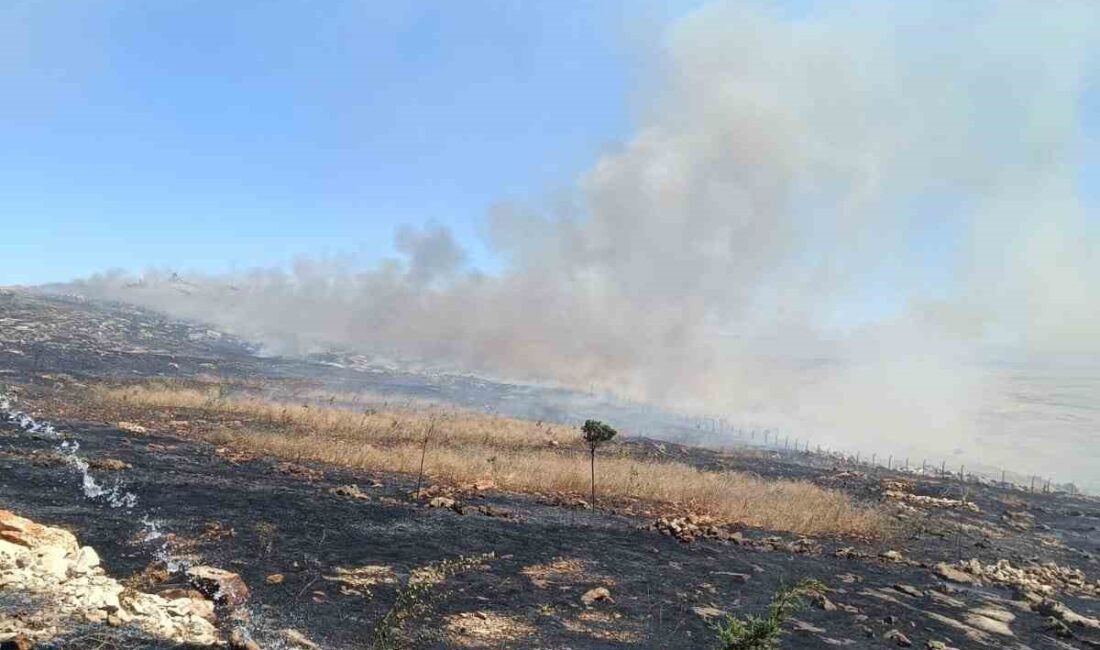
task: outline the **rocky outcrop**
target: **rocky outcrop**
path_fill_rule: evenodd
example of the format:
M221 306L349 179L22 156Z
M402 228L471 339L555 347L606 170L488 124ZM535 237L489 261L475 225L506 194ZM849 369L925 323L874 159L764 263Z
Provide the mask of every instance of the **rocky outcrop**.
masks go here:
M927 508L933 508L967 510L973 512L980 512L980 508L975 503L964 500L918 495L898 490L886 490L883 497L888 500L900 502L912 506Z
M980 582L1006 585L1044 596L1060 591L1092 597L1100 596L1100 581L1090 581L1080 569L1061 566L1053 562L1034 563L1019 567L1012 565L1007 559L1002 559L993 564L984 564L976 559L960 561L955 565L937 565L937 572L944 577L947 569L953 569L950 579L957 582L966 582L959 579L959 572L973 577L974 582Z
M36 605L30 614L18 617L0 616L0 643L23 639L34 641L55 638L80 625L102 624L129 628L155 638L199 645L212 645L220 641L212 621L214 611L210 602L187 596L171 599L128 589L104 573L97 553L90 547L81 547L71 532L42 525L0 509L0 592L23 595Z

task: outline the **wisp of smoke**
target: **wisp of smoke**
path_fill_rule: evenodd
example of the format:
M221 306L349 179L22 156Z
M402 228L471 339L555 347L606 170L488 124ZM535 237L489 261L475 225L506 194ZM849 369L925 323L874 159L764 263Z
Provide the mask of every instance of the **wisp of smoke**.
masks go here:
M490 275L476 271L446 228L401 228L396 237L401 258L361 271L351 264L319 260L225 276L107 273L77 283L85 294L138 303L258 338L277 351L303 351L331 345L513 378L603 389L669 406L776 423L829 446L934 455L960 454L1029 471L1086 476L1098 453L1084 435L1099 422L1100 380L1078 363L1070 416L1049 381L1068 360L1096 359L1100 345L1100 259L1095 212L1080 189L1085 95L1096 90L1100 10L1093 2L988 2L968 3L842 4L797 19L745 2L719 2L701 8L671 25L661 40L654 94L641 108L635 135L600 158L578 183L573 209L562 211L521 203L500 204L488 217L489 242L506 269Z

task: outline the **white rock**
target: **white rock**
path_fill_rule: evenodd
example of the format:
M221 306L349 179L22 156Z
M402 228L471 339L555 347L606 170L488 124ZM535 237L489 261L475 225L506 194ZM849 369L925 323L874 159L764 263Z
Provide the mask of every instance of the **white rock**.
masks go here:
M43 572L58 580L62 580L67 576L71 561L66 557L67 553L66 549L52 546L48 546L39 548L37 562Z
M72 564L71 572L76 575L81 575L89 573L100 565L100 558L97 552L91 547L85 546L80 549L75 562Z

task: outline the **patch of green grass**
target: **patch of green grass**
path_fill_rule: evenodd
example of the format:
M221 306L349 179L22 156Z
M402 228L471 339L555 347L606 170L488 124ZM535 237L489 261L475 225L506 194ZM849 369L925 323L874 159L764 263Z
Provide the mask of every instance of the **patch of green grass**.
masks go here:
M822 583L814 580L804 580L793 586L779 589L773 597L766 616L749 616L745 618L727 616L724 622L715 627L719 639L715 650L775 650L779 647L783 624L794 610L801 606L803 597L823 594L826 588Z

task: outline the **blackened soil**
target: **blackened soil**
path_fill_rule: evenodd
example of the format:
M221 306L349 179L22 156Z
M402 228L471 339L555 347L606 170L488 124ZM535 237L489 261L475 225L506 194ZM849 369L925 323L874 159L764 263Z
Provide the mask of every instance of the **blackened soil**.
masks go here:
M508 494L465 499L467 506L486 504L515 515L511 518L485 516L470 506L465 514L414 504L408 496L414 485L407 477L362 474L313 464L314 479L280 471L276 460L258 459L234 465L210 446L159 435L133 437L114 429L63 423L63 430L79 441L85 458L113 457L131 464L133 469L95 475L104 484L118 478L139 500L132 510L83 497L77 472L66 465L44 461L58 444L5 427L0 443L0 506L47 524L64 526L99 550L110 573L120 577L138 574L151 563L157 542L142 542L143 518L149 517L207 563L238 571L253 590L252 613L259 639L272 638L275 630L292 626L328 648L361 648L394 598L393 586L377 586L370 595L342 594L338 583L324 579L340 567L391 565L399 575L442 559L493 552L484 569L467 572L447 581L430 613L415 622L417 647L450 647L442 630L446 617L463 612L494 612L531 623L538 633L502 647L585 648L708 648L713 635L695 607L713 607L735 613L761 613L775 588L811 576L834 588L831 599L859 611L804 609L784 647L811 648L837 643L849 647L882 647L882 634L897 628L915 642L951 639L958 647L1068 647L1044 631L1041 618L1013 602L1009 590L993 587L963 591L945 584L926 569L867 559L837 559L830 551L848 542L826 540L820 553L763 552L732 544L704 541L687 544L643 528L643 522L602 512L568 510ZM1094 565L1081 546L1095 544L1096 504L1042 495L1008 494L1014 506L1028 510L1050 533L1010 532L995 515L1006 497L986 488L976 495L985 511L969 523L988 525L991 535L951 536L949 527L928 522L927 529L892 544L911 558L929 562L958 557L1009 558L1019 564L1034 556L1092 570ZM1014 612L1013 638L992 637L980 644L928 612L956 621L968 609L993 602ZM580 560L585 568L580 574L554 577L540 587L523 570L563 559ZM965 604L955 608L927 596L916 598L895 590L897 583L948 594ZM584 608L579 596L596 585L608 587L615 602ZM329 494L330 487L357 483L372 497L365 501ZM1062 598L1081 614L1096 615L1096 602L1067 596ZM286 577L280 585L267 585L266 577L279 572ZM1040 544L1048 536L1066 540L1065 547ZM855 545L872 555L885 547ZM762 537L767 531L746 531L749 537Z
M375 624L393 604L397 587L389 583L351 592L330 578L343 569L382 564L403 578L416 568L446 559L492 553L481 567L446 580L428 609L408 624L416 648L476 647L448 621L507 619L524 632L485 641L480 648L711 648L715 634L702 615L718 609L740 616L763 613L775 589L808 577L823 581L836 608L807 605L786 628L784 648L896 648L886 635L896 629L918 647L937 640L958 648L1085 648L1096 632L1077 629L1075 638L1057 638L1011 588L990 585L966 588L941 581L929 568L937 562L976 558L987 564L1005 558L1017 566L1049 561L1080 569L1095 583L1100 542L1100 505L1094 499L1002 489L996 486L837 466L828 458L755 452L734 454L643 440L626 443L635 454L680 460L697 466L818 482L869 502L882 502L882 479L907 479L916 494L973 500L981 512L933 509L900 514L897 536L884 541L816 540L807 553L702 539L688 544L646 528L651 522L606 511L577 510L543 503L538 498L496 493L460 497L465 514L412 501L413 479L310 464L305 471L265 458L238 460L207 445L156 432L137 436L109 427L54 421L87 460L118 459L132 466L120 471L92 470L96 481L136 495L135 507L113 507L103 498L86 498L79 474L57 456L58 440L29 434L8 423L0 426L0 506L48 525L64 526L98 550L112 576L138 576L153 563L164 539L143 541L150 521L172 538L174 553L240 573L251 589L251 627L265 648L280 647L278 630L292 627L328 649L367 647ZM36 394L40 416L51 420L49 390L66 390L57 373L85 382L106 377L193 376L206 371L256 381L297 376L295 362L261 359L239 342L152 316L7 294L0 324L0 367L4 380ZM978 629L967 616L983 606L1010 612L1009 635ZM1055 596L1081 615L1100 616L1100 603L1081 594L1059 590ZM613 600L585 607L580 596L598 585L608 588ZM370 496L366 501L330 493L331 487L355 484ZM898 550L914 564L879 559L886 550ZM750 541L772 536L772 531L745 530ZM539 568L555 562L572 569L550 574ZM476 509L480 504L512 516L489 516ZM857 557L836 557L841 547L854 547ZM267 583L273 573L285 576L280 584Z

